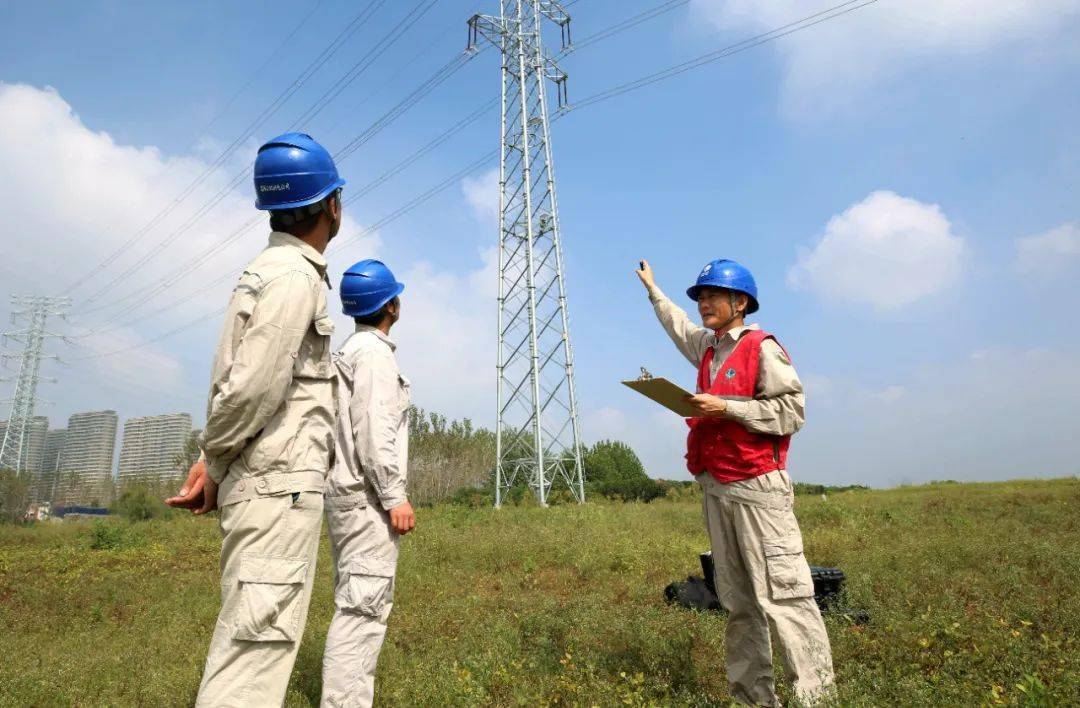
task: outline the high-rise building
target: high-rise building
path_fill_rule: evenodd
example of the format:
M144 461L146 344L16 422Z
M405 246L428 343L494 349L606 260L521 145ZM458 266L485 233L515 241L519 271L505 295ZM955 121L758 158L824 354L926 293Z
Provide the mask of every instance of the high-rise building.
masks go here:
M60 460L67 433L67 429L52 429L46 433L37 501L51 501L57 486L58 480L57 472L60 468Z
M60 458L61 462L57 492L57 503L63 505L80 505L103 506L109 503L109 497L118 422L118 416L114 410L73 414L69 419L66 437Z
M27 437L26 442L27 450L25 454L26 470L32 474L35 479L40 477L43 467L45 442L48 430L48 418L43 416L35 416L31 420L27 430Z
M44 448L42 464L42 474L49 475L54 473L59 469L61 453L66 439L67 432L67 428L48 430L46 434Z
M21 457L22 463L20 471L29 473L36 478L41 473L44 448L44 440L48 427L48 418L41 416L34 416L30 421L26 430L26 439L24 443L26 449L22 451ZM0 421L0 440L5 437L8 426L8 421Z
M121 484L136 480L152 480L177 474L176 457L181 454L192 429L191 417L186 412L128 419L125 423L119 463L118 480Z

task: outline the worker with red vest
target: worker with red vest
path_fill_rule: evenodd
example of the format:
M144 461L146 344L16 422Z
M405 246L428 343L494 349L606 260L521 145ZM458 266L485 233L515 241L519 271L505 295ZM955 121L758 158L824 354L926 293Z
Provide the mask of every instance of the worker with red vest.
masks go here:
M656 286L649 263L642 261L636 273L645 286L660 322L681 353L698 369L696 394L689 399L699 414L689 420L687 466L704 491L704 516L711 543L719 601L729 610L725 640L728 678L734 699L753 705L776 706L769 624L775 627L786 668L800 702L808 705L823 701L834 682L829 639L815 600L810 569L803 553L802 537L793 509L793 487L785 466L790 438L804 423L804 393L789 356L775 338L755 324L745 324L744 317L758 310L757 288L750 271L732 260L720 259L707 264L686 294L696 302L703 326L698 326Z

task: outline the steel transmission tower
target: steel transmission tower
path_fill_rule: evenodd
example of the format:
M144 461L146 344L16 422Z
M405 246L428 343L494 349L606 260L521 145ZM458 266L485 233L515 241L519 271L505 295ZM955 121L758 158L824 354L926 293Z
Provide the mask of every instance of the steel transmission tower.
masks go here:
M44 353L44 343L47 338L61 336L50 333L45 328L49 316L63 316L72 303L69 297L12 296L11 300L13 307L12 322L26 321L25 329L5 333L3 338L21 342L24 348L21 353L2 353L3 360L15 359L19 360L11 411L5 435L0 443L0 467L20 471L25 471L28 452L27 438L37 405L37 385L44 380L39 374L41 360L57 357Z
M501 50L502 102L500 149L498 384L496 506L500 506L505 492L523 477L529 484L541 505L546 505L552 486L561 479L580 503L584 501L583 470L564 279L554 173L546 97L546 81L555 83L560 109L566 101L566 76L542 47L541 34L546 19L559 28L564 50L569 42L569 16L559 3L551 0L500 0L500 16L476 15L469 20L469 50L474 50L481 36Z

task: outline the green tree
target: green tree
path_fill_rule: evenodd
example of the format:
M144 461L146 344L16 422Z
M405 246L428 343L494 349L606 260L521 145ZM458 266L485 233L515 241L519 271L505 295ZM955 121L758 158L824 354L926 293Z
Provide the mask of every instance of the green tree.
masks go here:
M450 420L440 414L423 410L414 406L409 409L409 451L408 492L411 502L419 504L434 504L449 500L459 489L479 489L490 483L495 447L495 436L490 430L474 427L470 419Z
M630 446L620 441L603 440L586 449L583 462L586 480L586 495L595 494L625 501L638 500L647 502L664 495L664 488L655 480L648 477L639 459Z
M8 469L0 469L0 520L10 523L17 523L23 521L29 506L31 487L30 476Z

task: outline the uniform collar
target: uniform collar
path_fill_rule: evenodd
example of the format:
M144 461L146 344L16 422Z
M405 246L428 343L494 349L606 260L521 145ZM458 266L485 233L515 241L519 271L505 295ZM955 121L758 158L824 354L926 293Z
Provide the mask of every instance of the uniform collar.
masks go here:
M359 333L367 332L372 334L387 344L393 352L396 350L396 344L391 340L389 336L377 328L369 325L357 323L355 331Z
M269 246L273 247L278 246L289 246L298 249L303 256L314 265L321 275L326 279L327 262L323 255L308 243L289 233L275 231L270 233L269 242Z
M726 337L730 338L733 341L737 342L745 332L756 330L760 330L760 325L756 323L752 323L744 326L733 328L722 335L714 335L713 341L714 345L719 344L722 339Z

